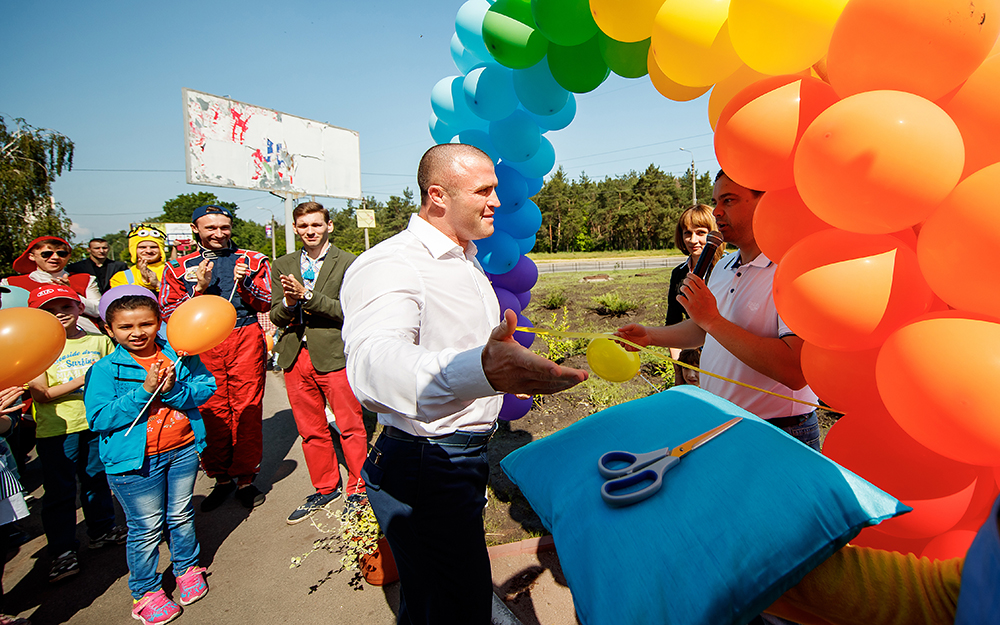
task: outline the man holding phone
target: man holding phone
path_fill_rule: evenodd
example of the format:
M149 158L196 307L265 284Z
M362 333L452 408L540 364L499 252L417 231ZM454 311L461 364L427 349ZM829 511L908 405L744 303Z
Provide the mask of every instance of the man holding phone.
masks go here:
M215 378L218 390L200 409L206 428L207 447L202 454L202 463L207 475L217 480L214 489L201 504L202 511L215 510L233 491L242 505L252 508L264 502L266 496L253 485L262 457L262 405L265 377L266 346L256 314L269 311L271 304L271 271L267 255L239 248L231 241L233 214L223 206L207 205L195 209L192 216L192 231L199 244L196 251L168 263L163 275L159 297L163 316L167 320L180 304L192 297L207 294L228 298L237 310L236 328L222 344L200 355L202 361Z

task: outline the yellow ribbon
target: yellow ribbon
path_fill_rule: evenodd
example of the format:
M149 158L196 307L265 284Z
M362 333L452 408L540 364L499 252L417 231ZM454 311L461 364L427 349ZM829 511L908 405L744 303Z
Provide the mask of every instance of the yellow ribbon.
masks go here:
M537 327L532 328L522 327L517 327L515 331L528 332L540 335L546 335L563 338L576 338L589 339L604 338L632 346L641 352L644 352L659 360L663 360L708 376L789 401L840 414L844 414L829 407L794 398L770 391L704 370L696 366L676 360L658 352L609 333L575 332L560 331Z

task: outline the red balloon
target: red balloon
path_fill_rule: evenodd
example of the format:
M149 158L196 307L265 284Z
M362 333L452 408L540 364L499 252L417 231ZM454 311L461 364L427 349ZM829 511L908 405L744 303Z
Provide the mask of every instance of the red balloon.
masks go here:
M875 375L875 365L879 349L875 348L863 351L844 351L824 349L805 341L801 353L801 366L803 374L810 388L828 405L835 410L849 413L884 409L881 398L878 393Z
M925 315L898 330L885 341L876 362L876 377L880 395L891 415L909 435L937 453L961 462L985 466L996 466L1000 457L1000 390L996 382L1000 377L1000 323L985 317L977 317L956 311ZM935 349L958 348L960 356L944 360L932 356Z
M929 542L929 538L913 539L905 539L879 532L876 526L871 526L863 529L857 537L850 541L851 545L896 552L903 554L912 553L919 556Z
M236 310L230 302L220 296L210 295L200 295L189 299L176 308L168 321L166 330L168 341L179 355L196 355L212 349L224 341L233 331L237 318Z
M910 227L924 220L958 183L964 164L964 148L961 134L955 124L941 108L929 101L914 95L897 91L871 91L848 97L830 106L815 119L802 136L794 156L794 179L803 200L817 216L836 227L855 232L878 234L890 233Z
M65 330L55 316L41 309L19 307L0 310L0 354L4 354L0 361L0 389L23 385L41 374L58 359L62 352L66 339Z
M981 0L971 3L967 0L851 0L845 7L832 34L827 60L830 82L842 97L865 91L884 89L907 91L934 100L958 86L986 59L1000 31L1000 3L996 0Z
M791 246L809 235L832 227L810 211L799 195L795 186L789 188L766 192L760 199L754 212L753 223L753 232L757 244L765 255L774 262L779 262Z
M774 277L774 301L780 316L794 332L806 341L827 349L859 351L876 347L891 333L929 308L932 295L918 268L916 254L898 238L888 235L862 235L834 229L829 229L808 236L790 249L781 260Z
M996 113L1000 105L1000 56L993 56L982 63L964 84L951 94L938 102L955 122L962 134L965 146L966 159L963 177L988 165L1000 161L1000 142L996 141L996 137L1000 136L1000 116Z
M943 560L964 557L976 536L977 532L970 530L952 530L937 536L930 541L921 552L921 557L926 557L932 560Z
M918 239L917 252L920 267L927 282L937 295L951 306L957 309L1000 318L1000 271L964 271L960 270L983 263L983 250L997 249L1000 244L1000 213L991 209L984 210L984 198L991 198L1000 186L1000 162L974 173L960 183L944 202L922 225ZM968 236L956 236L959 230Z
M739 92L724 108L716 127L715 142L716 155L722 168L732 180L748 188L766 191L787 188L794 184L792 158L799 140L809 125L821 112L837 101L837 96L829 85L815 78L789 75L768 78L753 84Z

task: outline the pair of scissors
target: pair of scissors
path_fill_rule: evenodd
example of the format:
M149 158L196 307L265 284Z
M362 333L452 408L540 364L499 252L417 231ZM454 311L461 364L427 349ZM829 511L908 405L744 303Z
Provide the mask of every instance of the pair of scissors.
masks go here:
M606 479L601 488L601 496L607 504L613 507L623 507L645 500L661 488L664 474L678 464L681 458L689 452L706 443L741 421L743 417L737 417L680 445L640 454L623 451L610 451L601 456L598 463L598 471ZM644 482L650 482L638 489L631 488Z

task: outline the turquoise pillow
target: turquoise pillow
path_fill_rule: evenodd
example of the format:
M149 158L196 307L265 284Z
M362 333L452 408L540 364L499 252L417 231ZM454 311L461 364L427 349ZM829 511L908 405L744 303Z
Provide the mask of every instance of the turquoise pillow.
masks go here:
M557 552L582 624L743 624L765 609L806 574L868 526L910 510L899 501L786 434L731 403L692 386L684 386L607 409L509 454L501 464L554 536ZM610 450L644 452L680 444L738 415L744 418L741 422L683 458L677 467L665 474L662 488L649 499L627 507L610 508L599 495L603 479L597 472L598 457Z

